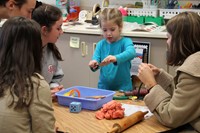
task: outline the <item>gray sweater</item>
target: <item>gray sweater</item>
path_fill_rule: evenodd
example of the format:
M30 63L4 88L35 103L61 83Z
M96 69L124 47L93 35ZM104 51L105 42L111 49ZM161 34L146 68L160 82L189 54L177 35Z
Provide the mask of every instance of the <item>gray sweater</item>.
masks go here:
M50 87L50 88L54 88L60 85L61 80L62 81L64 74L62 69L59 63L59 62L53 53L47 46L47 45L43 48L43 52L42 69L42 73L41 73L47 82L49 83Z

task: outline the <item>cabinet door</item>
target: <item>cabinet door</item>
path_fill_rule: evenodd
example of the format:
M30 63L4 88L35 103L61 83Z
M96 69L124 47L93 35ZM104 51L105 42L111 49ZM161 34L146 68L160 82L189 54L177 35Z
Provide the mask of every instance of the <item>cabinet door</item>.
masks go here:
M97 42L101 40L102 38L102 36L98 35L92 35L88 41L87 40L88 46L89 51L88 49L88 51L90 56L90 60L92 59L93 53L94 53ZM90 87L98 88L97 87L97 86L99 78L99 74L100 70L95 71L97 72L93 72L91 71L89 72L90 78Z
M95 72L92 72L88 66L89 62L92 58L94 46L93 44L98 42L102 37L99 35L76 34L71 34L73 33L67 34L69 33L64 33L59 39L57 43L56 44L58 47L64 60L64 61L61 62L61 66L64 72L64 78L62 82L65 88L77 85L78 86L83 86L94 87L96 88L97 86L99 71ZM80 44L79 48L74 48L70 47L70 37L78 37L80 40Z
M82 46L81 42L83 41L79 35L77 34L68 34L64 33L59 39L57 43L56 44L58 47L64 60L64 61L61 62L61 66L64 72L64 78L62 82L65 88L73 86L89 86L89 71L88 62L90 58L87 53L87 43L85 43L85 46ZM80 44L79 48L76 48L70 47L70 37L76 37L80 38ZM85 52L84 54L86 54L83 57L83 48Z

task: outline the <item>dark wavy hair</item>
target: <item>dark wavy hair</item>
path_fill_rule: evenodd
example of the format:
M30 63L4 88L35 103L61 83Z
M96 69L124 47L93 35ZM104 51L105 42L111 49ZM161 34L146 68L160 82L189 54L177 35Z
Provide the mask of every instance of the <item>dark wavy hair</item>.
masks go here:
M167 63L172 66L178 66L182 64L184 64L183 63L187 57L194 53L198 51L200 51L200 38L199 40L200 34L200 17L197 13L191 12L184 12L177 15L168 21L168 22L166 26L167 32L172 36L171 41L171 43L168 49L169 49L169 54L167 59Z
M21 6L27 2L27 0L14 0L16 6L20 8L23 7ZM1 0L0 2L0 6L5 6L6 4L9 0Z
M52 30L52 27L56 22L57 21L62 17L62 13L60 9L54 6L42 3L41 5L34 9L33 13L32 14L32 19L33 19L40 24L41 28L42 26L46 26L49 32ZM59 51L55 44L49 43L48 42L48 47L53 53L57 59L61 61L63 60Z
M0 42L0 97L4 97L5 91L9 90L12 96L13 100L9 106L13 105L17 108L21 108L30 104L25 102L25 101L32 98L33 84L31 77L38 77L36 73L40 73L41 71L42 48L42 44L40 28L39 24L32 20L22 17L14 17L9 19L3 24L1 33ZM14 104L14 97L17 96L18 100L16 104ZM38 83L39 86L39 80Z

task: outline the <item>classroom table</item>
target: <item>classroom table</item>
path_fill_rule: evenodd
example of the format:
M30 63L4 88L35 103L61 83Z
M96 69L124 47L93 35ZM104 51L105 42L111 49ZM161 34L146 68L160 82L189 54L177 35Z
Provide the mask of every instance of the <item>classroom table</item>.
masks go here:
M61 131L65 133L105 133L111 130L113 124L120 121L120 119L110 120L102 119L104 120L98 120L95 116L95 111L86 110L82 109L81 112L77 113L70 113L70 112L68 107L59 105L56 101L53 104L55 119L56 117L56 126L58 127L58 131ZM148 118L143 120L127 129L122 133L154 133L168 130L170 129L164 126L156 119L154 115L152 115L152 116ZM131 104L135 105L139 105L143 106L145 102L141 101L125 100L120 100L121 103Z

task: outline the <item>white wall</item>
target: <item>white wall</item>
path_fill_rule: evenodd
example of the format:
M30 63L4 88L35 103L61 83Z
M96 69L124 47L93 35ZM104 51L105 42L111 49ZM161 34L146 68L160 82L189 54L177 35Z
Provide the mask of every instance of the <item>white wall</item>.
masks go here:
M103 0L81 0L81 5L82 7L80 8L86 9L91 8L91 11L93 6L93 5L98 4L96 3L100 4L101 7L102 3ZM135 4L136 1L142 1L140 0L108 0L110 1L110 5L120 5L118 6L122 5L131 4Z
M101 4L103 0L80 0L81 8L82 9L92 10L93 5L97 4L97 3L101 5ZM137 1L143 1L141 0L110 0L110 4L115 5L122 5L129 4L133 4ZM56 5L56 0L39 0L39 1L54 5ZM184 4L189 1L189 0L177 0L182 4ZM198 4L200 1L198 0L190 0L193 4L194 3Z
M101 5L101 4L103 0L80 0L81 2L80 1L81 7L81 9L87 9L92 10L93 5L97 4L97 3ZM124 0L126 1L122 0L110 0L110 4L114 5L113 4L117 5L115 4L120 5L124 5L128 3L130 3L134 4L135 2L136 1L140 1L142 0ZM55 5L56 5L56 0L37 0L39 1L50 4Z
M37 0L48 4L55 5L56 5L56 0Z

